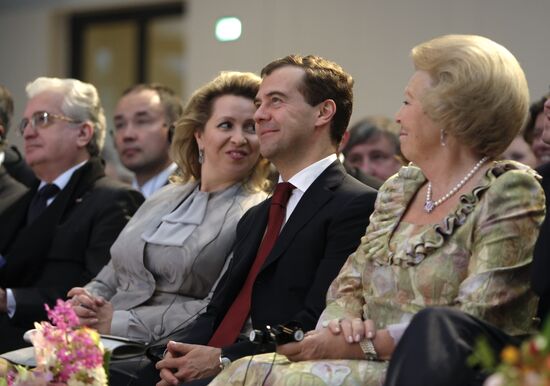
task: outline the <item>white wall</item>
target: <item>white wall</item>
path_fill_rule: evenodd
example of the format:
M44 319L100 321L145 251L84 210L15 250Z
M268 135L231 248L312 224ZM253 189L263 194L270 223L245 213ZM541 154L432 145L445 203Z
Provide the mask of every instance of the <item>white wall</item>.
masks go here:
M402 99L402 91L412 71L409 52L414 45L439 35L451 33L482 34L504 45L516 55L524 67L530 86L532 99L537 99L547 91L550 84L550 0L459 0L226 0L222 1L204 0L190 0L188 30L190 54L188 61L191 86L197 87L222 69L237 69L257 71L274 58L292 53L317 54L336 61L355 77L355 107L352 122L367 114L380 113L393 116ZM213 35L213 26L216 19L228 15L238 16L243 21L243 35L241 41L229 43L215 42Z
M187 24L182 28L188 46L186 96L195 88L212 78L219 71L229 69L259 72L260 68L273 59L290 53L317 54L338 62L355 77L355 110L352 122L367 114L380 113L393 116L402 99L402 90L412 70L408 52L415 45L437 35L452 33L473 33L487 36L506 46L514 53L522 64L530 85L532 100L537 99L547 91L550 79L550 0L357 0L187 0ZM67 12L84 8L134 4L137 0L0 0L0 82L14 91L16 102L16 120L18 120L25 102L24 85L39 75L66 76L63 18ZM215 21L221 16L239 16L243 23L243 36L238 42L222 43L216 41L213 34ZM12 131L12 142L19 142Z
M14 123L8 137L9 141L18 145L22 144L22 140L15 132L15 127L20 118L26 102L25 85L39 76L53 76L64 77L68 76L68 51L69 42L67 34L67 15L73 12L101 9L147 3L151 3L151 0L0 0L0 83L8 87L13 94L15 105Z

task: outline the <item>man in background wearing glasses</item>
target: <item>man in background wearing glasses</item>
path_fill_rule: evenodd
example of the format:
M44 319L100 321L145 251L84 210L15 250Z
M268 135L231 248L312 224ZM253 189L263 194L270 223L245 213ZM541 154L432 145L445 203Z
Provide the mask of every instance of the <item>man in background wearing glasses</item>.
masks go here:
M0 237L0 353L26 345L22 339L23 332L32 327L32 321L45 319L44 302L52 306L57 298L64 298L69 288L82 285L94 277L109 260L109 247L143 200L140 193L104 176L102 161L98 158L105 136L105 117L95 86L77 80L40 77L26 86L28 102L18 129L24 140L25 158L39 180L31 189L0 215L1 232Z
M172 162L169 154L170 144L170 126L179 118L183 110L181 99L168 87L158 84L138 84L124 91L115 109L113 134L115 146L123 165L134 173L133 187L139 190L146 198L168 182L168 177L176 171L176 164Z

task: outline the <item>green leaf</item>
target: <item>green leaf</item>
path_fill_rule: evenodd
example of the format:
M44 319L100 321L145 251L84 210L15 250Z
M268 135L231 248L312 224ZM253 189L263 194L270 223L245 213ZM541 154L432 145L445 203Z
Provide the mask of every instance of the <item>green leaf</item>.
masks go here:
M496 355L490 345L486 337L481 335L476 341L473 352L467 359L467 364L471 367L479 367L484 370L491 372L495 370L497 364L497 360Z

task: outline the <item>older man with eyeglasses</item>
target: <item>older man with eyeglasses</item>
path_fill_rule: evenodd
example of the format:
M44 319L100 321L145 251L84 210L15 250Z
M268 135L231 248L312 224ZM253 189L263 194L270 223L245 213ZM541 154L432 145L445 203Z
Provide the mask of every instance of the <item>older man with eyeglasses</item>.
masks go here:
M31 328L33 321L45 319L44 302L53 305L57 298L64 298L69 288L87 283L109 261L109 247L143 200L140 193L105 176L99 155L105 136L105 117L95 86L72 79L46 78L42 77L28 84L26 89L29 99L18 129L24 140L24 150L27 161L39 180L30 190L0 215L1 232L0 237L0 353L25 346L22 336L25 330Z
M124 91L115 109L113 135L115 147L124 166L134 173L133 186L140 191L147 198L168 182L168 177L176 171L176 164L172 162L169 152L170 146L170 127L179 117L183 111L182 101L172 89L160 84L153 83L149 84L137 84Z

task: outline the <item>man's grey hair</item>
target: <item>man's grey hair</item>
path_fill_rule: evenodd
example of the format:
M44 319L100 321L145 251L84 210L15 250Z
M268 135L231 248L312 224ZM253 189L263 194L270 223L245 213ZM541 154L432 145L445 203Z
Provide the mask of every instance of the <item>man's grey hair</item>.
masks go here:
M43 77L39 77L25 87L29 99L43 92L55 92L63 95L63 100L61 106L61 111L68 117L78 121L87 121L91 122L94 130L92 139L87 146L87 150L91 156L97 156L101 151L104 144L106 129L106 120L103 108L96 88L91 84L82 82L76 79L66 79Z

